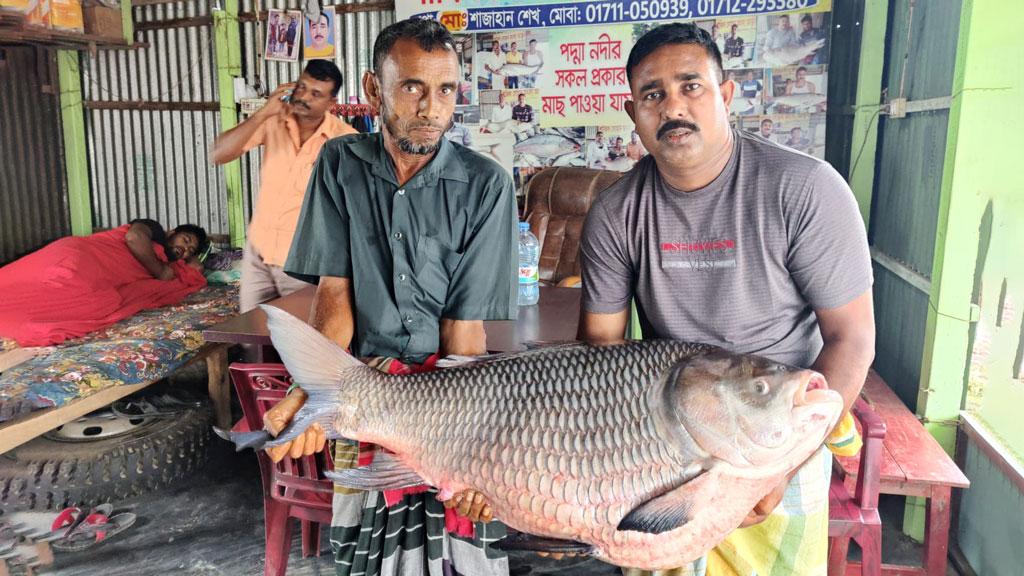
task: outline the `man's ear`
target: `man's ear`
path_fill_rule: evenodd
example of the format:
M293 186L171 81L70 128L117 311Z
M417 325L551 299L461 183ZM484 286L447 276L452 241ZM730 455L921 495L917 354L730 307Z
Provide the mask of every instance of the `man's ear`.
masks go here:
M367 98L368 103L375 109L380 110L380 106L381 96L379 79L373 71L365 71L362 80L363 91Z
M720 85L720 91L722 95L726 110L730 110L731 104L733 99L736 86L736 82L726 79Z
M624 103L624 109L631 120L636 125L634 102L631 100L626 100Z

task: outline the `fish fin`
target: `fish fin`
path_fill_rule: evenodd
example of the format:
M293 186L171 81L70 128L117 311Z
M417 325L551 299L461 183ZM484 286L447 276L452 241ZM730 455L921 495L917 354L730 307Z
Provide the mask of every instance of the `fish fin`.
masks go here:
M229 441L235 443L236 452L249 448L256 450L261 449L266 442L271 439L270 434L263 430L244 432L237 432L224 430L217 427L213 427L215 434L221 438Z
M618 524L617 530L629 530L654 534L658 534L678 528L690 521L696 494L708 485L710 474L700 474L691 480L667 492L644 503L630 511Z
M492 548L504 551L523 551L587 555L592 555L595 548L591 545L576 541L542 537L509 529L506 537L490 544Z
M463 366L487 360L494 357L499 356L499 354L493 354L478 356L455 355L453 354L440 359L436 362L435 366L438 368L450 368Z
M362 490L392 490L411 487L424 484L423 479L411 468L399 460L395 455L382 451L377 451L371 464L367 466L325 472L325 476L341 486Z
M305 389L336 389L343 373L349 370L372 370L310 325L282 309L264 304L260 306L267 315L267 322L273 344L294 380Z

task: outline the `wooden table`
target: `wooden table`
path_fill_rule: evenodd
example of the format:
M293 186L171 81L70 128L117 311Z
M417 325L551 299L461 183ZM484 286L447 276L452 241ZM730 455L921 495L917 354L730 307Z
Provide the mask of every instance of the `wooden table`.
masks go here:
M574 288L563 288L542 286L538 305L519 307L519 318L515 321L484 321L488 349L493 352L508 352L524 350L528 342L554 342L575 340L578 322L581 290ZM258 352L256 360L263 363L266 353L272 345L269 332L266 325L266 314L259 308L205 329L203 335L207 342L257 345ZM315 288L310 286L292 294L267 303L282 309L305 321L309 319Z
M862 394L875 412L885 421L886 429L880 466L880 493L923 497L927 499L923 567L882 564L882 574L888 576L926 575L931 576L945 576L946 572L950 521L951 488L968 488L970 482L943 449L876 372L871 371L864 386ZM837 457L838 472L844 476L848 485L856 480L860 455L853 457ZM847 572L859 574L857 564L851 562Z

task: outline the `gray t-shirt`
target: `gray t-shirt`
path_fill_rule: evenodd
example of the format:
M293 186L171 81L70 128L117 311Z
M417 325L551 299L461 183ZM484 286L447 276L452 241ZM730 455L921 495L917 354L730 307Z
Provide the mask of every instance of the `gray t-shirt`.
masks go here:
M588 215L582 238L583 306L592 313L622 312L635 296L644 337L668 338L714 344L736 352L759 354L780 362L805 367L813 363L823 345L813 309L833 309L848 303L871 287L873 279L865 229L850 188L829 164L746 132L734 131L734 152L722 173L705 188L686 193L671 188L661 177L652 156L645 157L626 176L599 195Z

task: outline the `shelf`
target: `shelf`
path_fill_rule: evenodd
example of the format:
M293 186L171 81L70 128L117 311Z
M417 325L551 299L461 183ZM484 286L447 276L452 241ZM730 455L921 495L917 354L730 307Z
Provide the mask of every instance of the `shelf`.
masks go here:
M56 30L33 26L25 24L24 15L0 10L0 45L7 44L28 44L52 46L60 48L77 50L112 49L129 49L146 46L143 44L129 44L122 38L114 38L77 32Z

